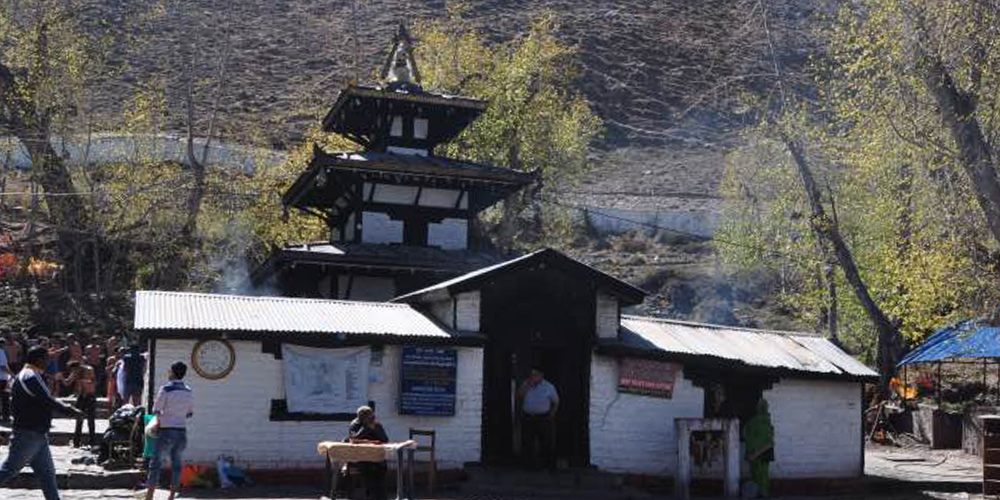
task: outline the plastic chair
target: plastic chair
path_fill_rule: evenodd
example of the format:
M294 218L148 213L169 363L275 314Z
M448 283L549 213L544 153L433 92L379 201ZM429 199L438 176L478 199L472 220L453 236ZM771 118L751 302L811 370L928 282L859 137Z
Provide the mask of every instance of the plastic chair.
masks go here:
M421 464L426 464L428 471L428 494L432 494L435 490L437 469L435 450L436 438L436 431L432 430L424 430L409 428L409 439L417 441L417 446L415 450L414 462L414 466ZM418 459L420 453L427 453L429 456L427 461ZM425 438L425 442L421 442L419 438ZM426 438L429 438L429 446L426 442Z

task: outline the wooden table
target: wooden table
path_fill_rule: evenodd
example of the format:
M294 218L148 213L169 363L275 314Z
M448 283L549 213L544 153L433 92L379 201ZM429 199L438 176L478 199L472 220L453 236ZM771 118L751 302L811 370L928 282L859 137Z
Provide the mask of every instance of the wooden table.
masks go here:
M336 499L337 484L339 479L339 471L343 463L369 462L384 462L390 456L394 455L397 462L396 484L397 494L396 500L414 500L414 470L413 463L417 442L413 440L409 440L398 443L374 444L355 444L337 441L328 441L320 442L317 446L317 453L326 456L326 487L329 492L329 499ZM406 478L404 487L404 471Z

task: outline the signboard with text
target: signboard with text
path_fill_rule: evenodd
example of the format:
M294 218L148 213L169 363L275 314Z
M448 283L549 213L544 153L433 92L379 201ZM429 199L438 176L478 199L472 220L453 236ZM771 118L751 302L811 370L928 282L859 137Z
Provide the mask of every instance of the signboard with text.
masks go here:
M457 366L457 350L452 348L403 347L401 363L399 405L400 414L430 416L455 416Z
M680 367L673 363L651 360L632 358L624 358L619 361L619 381L618 388L619 392L645 395L670 399L673 392L676 374Z

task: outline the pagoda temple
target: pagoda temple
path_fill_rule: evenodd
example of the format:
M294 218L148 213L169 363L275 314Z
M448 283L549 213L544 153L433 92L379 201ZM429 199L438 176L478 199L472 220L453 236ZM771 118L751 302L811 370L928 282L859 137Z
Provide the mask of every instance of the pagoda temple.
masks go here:
M251 276L254 286L270 285L270 292L286 296L358 300L387 300L497 262L500 257L478 243L469 228L478 213L536 180L533 174L439 156L434 151L437 146L455 138L487 109L487 101L423 90L410 38L402 24L396 34L376 86L350 84L343 88L322 123L324 131L341 135L360 145L360 151L328 152L316 146L308 167L282 197L283 208L297 210L321 218L329 229L328 241L278 248Z

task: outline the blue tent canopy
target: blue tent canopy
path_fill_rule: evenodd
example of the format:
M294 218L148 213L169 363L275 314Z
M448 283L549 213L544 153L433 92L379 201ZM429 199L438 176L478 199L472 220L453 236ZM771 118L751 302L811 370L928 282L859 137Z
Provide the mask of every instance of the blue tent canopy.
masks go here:
M924 344L913 350L897 365L901 366L917 363L932 362L953 359L986 358L1000 358L1000 327L993 326L973 320L967 320L962 322L946 327L934 333Z

